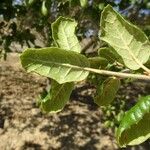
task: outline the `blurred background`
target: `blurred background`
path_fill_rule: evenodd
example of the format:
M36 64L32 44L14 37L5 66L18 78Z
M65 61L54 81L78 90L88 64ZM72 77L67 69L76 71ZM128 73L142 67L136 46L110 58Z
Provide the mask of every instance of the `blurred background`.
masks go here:
M99 28L100 16L101 12L106 5L109 4L111 5L126 18L144 30L148 37L150 34L150 4L149 0L1 0L0 5L0 49L8 52L12 51L19 52L23 50L22 46L29 47L40 47L49 46L53 44L51 33L51 23L55 21L58 16L62 16L74 18L78 22L78 26L76 32L76 34L81 42L84 38L94 38L95 40L94 42L96 45Z
M7 150L76 150L114 150L119 149L114 138L114 133L120 122L120 118L124 112L132 106L140 95L145 95L149 93L150 87L148 83L140 82L124 82L119 91L116 99L112 106L105 108L100 108L94 103L92 98L95 88L88 83L82 83L77 85L71 96L70 101L62 112L52 115L42 113L36 104L38 97L47 85L47 79L33 74L28 74L20 67L19 55L23 50L29 47L48 47L54 45L51 32L51 23L55 21L59 16L63 16L73 18L77 21L78 25L76 29L76 34L82 46L82 53L86 55L94 55L103 44L98 38L100 27L100 16L103 9L107 4L111 5L128 20L130 21L142 29L150 39L150 0L0 0L0 84L0 150ZM148 141L138 146L132 147L125 149L140 150L150 150L150 143Z

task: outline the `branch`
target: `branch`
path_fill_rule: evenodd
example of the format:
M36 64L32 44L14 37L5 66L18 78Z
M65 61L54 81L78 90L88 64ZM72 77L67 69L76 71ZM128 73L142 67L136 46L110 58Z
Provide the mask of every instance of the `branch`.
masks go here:
M103 75L113 76L123 78L130 78L144 80L150 80L150 75L146 75L136 74L127 73L117 72L105 70L96 69L92 68L90 68L84 67L86 68L81 67L68 64L63 64L63 66L64 66L80 70L88 71L91 72Z
M123 78L130 78L142 80L150 80L150 75L135 74L129 73L117 72L105 70L96 69L92 68L86 68L88 67L83 68L81 67L68 64L63 64L63 66L64 66L80 70L88 71L91 72L103 75L112 76Z
M126 73L116 72L104 70L100 70L91 68L83 68L83 70L95 73L103 75L107 75L111 76L109 75L123 78L131 78L145 80L150 80L150 76L137 74Z

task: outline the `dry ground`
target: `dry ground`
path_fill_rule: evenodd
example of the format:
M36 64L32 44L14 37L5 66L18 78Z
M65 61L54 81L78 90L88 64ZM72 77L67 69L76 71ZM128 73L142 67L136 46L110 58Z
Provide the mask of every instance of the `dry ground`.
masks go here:
M22 70L19 63L18 56L12 55L8 57L8 62L0 62L0 150L114 150L118 149L114 139L109 132L104 129L101 122L102 114L100 109L95 105L93 103L90 96L87 96L79 98L75 96L72 96L70 101L62 112L55 114L51 115L47 114L43 114L40 110L36 105L37 96L41 93L43 89L46 85L46 79L42 77L35 75L28 74ZM140 150L144 149L146 150L150 149L148 141L147 143L137 147L133 147L132 149ZM89 91L85 90L84 93L90 93Z

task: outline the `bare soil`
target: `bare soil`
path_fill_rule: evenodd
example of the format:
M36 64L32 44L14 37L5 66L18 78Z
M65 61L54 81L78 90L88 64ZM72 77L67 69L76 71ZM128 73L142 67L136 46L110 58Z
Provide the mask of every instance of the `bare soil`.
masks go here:
M82 91L84 96L78 97L74 92L72 95L70 100L63 111L59 113L55 114L45 114L37 107L36 103L38 96L46 85L46 78L33 74L28 74L20 67L18 56L14 55L11 55L6 62L0 62L0 150L116 150L120 148L118 148L112 133L104 128L101 122L102 116L101 109L96 106L93 102L91 96L92 88L88 87L84 87ZM147 142L142 145L133 147L127 149L144 150L150 150L150 144ZM131 87L133 92L134 91L132 86L128 89L130 98L138 95L130 91ZM133 87L137 90L137 88L142 92L145 93L145 87Z

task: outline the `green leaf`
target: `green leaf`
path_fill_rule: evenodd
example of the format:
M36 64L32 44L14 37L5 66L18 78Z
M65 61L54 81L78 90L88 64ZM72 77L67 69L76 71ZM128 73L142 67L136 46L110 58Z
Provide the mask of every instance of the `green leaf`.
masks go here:
M88 59L90 63L90 67L93 68L97 69L104 68L108 65L108 63L107 59L106 59L102 57L90 57L92 58L88 58Z
M68 83L60 84L53 80L52 79L51 88L46 97L42 99L41 99L40 103L40 107L41 107L43 111L47 112L54 113L61 111L64 107L69 99L69 98L74 87L74 83L72 82L73 83Z
M102 57L106 58L110 63L113 63L117 61L118 62L122 64L123 64L123 61L121 57L115 52L113 48L107 47L102 47L104 48L100 48L98 51L98 55L101 57Z
M114 77L115 78L109 78L104 81L102 85L99 86L101 87L98 87L97 91L98 95L95 97L94 101L97 105L102 106L107 106L113 101L120 86L120 81L119 79Z
M149 138L150 138L150 94L149 96L143 97L139 99L138 103L127 112L123 118L119 127L117 131L117 140L120 146L124 147L127 145L137 145L143 142Z
M52 24L52 35L56 45L61 48L67 50L75 51L80 53L81 49L81 47L77 38L75 34L75 29L77 25L77 22L76 24L75 20L67 18L61 17L60 17L53 23Z
M88 5L88 0L80 0L81 7L86 8Z
M150 68L150 57L145 65L146 66L149 68Z
M98 8L100 9L98 10L103 10L105 5L105 3L99 3Z
M61 84L67 82L79 81L83 80L88 76L89 72L84 70L83 71L83 67L89 67L89 63L88 59L84 56L75 52L71 51L67 51L59 48L50 47L52 48L46 48L36 49L32 48L25 50L21 56L21 62L23 67L29 72L35 72L41 75L51 78L55 80L59 83Z
M42 2L41 13L44 15L42 16L47 16L48 14L48 10L46 6L46 1L45 0Z
M63 108L69 99L69 98L74 86L74 84L73 82L69 83L60 84L53 80L52 79L51 86L52 87L51 89L48 93L48 95L43 99L44 101L41 106L42 106L43 110L47 112L57 112L63 109ZM71 35L65 36L68 34L68 30L65 30L71 27L70 24L74 25L72 29L73 32L71 36L73 35L73 37L77 40L77 39L74 33L76 24L73 19L68 19L61 17L59 19L55 21L56 22L52 24L52 28L53 38L56 43L56 45L60 48L64 48L64 46L62 43L64 43L64 37L69 37L69 39L68 38L66 44L68 44L70 39L73 40L69 36ZM78 42L78 46L79 47L72 47L72 49L68 49L67 50L80 52L81 48ZM63 26L63 28L60 26L64 23L66 23L67 21L66 27ZM72 42L71 45L72 44L76 43L74 41L70 41ZM59 41L57 45L57 38L59 38L58 41ZM63 32L62 32L62 28L65 31ZM56 34L58 36L53 36ZM61 30L58 29L60 28ZM76 48L78 49L73 49ZM62 33L62 35L60 34ZM77 42L79 41L75 41ZM69 45L70 47L70 43ZM67 47L65 46L67 48L69 47Z
M102 13L101 18L101 39L106 42L112 47L116 50L117 53L121 56L123 60L125 65L129 68L133 70L136 70L140 68L144 68L143 65L143 64L147 62L150 55L150 43L148 40L148 39L145 34L141 30L124 19L120 14L113 10L113 9L109 4L104 10Z
M31 6L35 1L36 0L27 0L25 1L27 6Z

